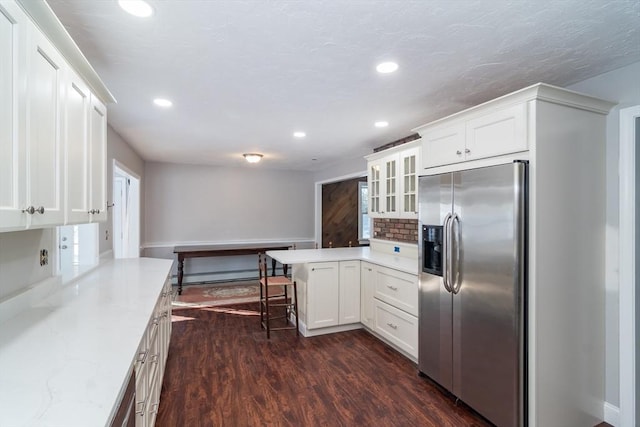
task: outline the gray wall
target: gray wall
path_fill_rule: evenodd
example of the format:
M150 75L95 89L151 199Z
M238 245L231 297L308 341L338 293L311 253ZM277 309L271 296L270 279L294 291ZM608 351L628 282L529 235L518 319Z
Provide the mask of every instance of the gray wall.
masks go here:
M52 276L55 270L52 257L48 265L40 266L39 259L39 249L47 249L50 255L54 253L55 229L40 229L36 230L20 231L5 233L0 233L0 300L17 292L31 285Z
M607 194L606 219L606 292L606 306L605 310L606 324L606 374L605 395L606 401L615 406L619 406L619 223L619 184L618 180L619 164L619 113L620 109L640 104L640 84L638 78L640 74L640 61L626 67L603 74L570 86L570 89L613 101L619 104L612 109L607 119L606 164L606 190Z
M165 258L174 258L173 249L175 245L189 245L210 243L281 242L289 245L297 241L313 241L313 185L312 174L307 172L262 169L260 164L241 167L200 166L163 163L147 163L145 167L145 244L144 255ZM210 280L250 277L257 272L255 257L226 257L222 259L206 259L188 260L184 270L186 275L202 274L210 272L227 273Z
M108 160L107 165L107 194L109 203L113 202L112 190L113 184L113 160L115 159L127 169L137 175L141 178L140 186L141 192L141 230L143 230L144 212L144 177L145 165L144 161L130 146L110 125L107 129L107 156ZM108 209L108 220L99 224L99 252L103 253L112 249L112 209ZM144 240L142 235L139 242Z

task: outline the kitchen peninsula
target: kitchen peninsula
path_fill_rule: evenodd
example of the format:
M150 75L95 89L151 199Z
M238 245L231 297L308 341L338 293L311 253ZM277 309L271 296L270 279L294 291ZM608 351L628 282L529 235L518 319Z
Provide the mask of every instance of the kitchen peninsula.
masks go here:
M366 247L267 251L266 255L279 262L292 265L292 278L297 282L300 331L306 337L357 329L364 327L413 361L417 361L418 333L417 317L418 285L417 276L418 272L417 245L396 245L372 239L372 248Z

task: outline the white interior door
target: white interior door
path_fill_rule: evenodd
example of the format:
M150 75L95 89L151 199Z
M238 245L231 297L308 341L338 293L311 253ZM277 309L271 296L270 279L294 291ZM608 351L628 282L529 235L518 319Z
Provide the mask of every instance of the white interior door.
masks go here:
M140 179L136 176L128 171L114 160L113 175L113 212L112 216L113 222L113 249L115 258L139 258L140 234Z

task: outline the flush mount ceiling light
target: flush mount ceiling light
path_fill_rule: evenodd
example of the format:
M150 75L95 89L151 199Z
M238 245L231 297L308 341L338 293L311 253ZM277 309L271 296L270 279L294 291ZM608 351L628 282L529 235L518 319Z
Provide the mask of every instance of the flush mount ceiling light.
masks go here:
M293 136L297 138L302 138L306 137L306 133L301 131L297 131L293 133Z
M388 126L390 124L386 121L379 121L375 122L374 126L378 128L383 128Z
M165 108L168 108L172 106L172 102L169 100L161 98L157 98L153 100L154 104L157 106Z
M262 159L263 155L258 153L247 153L243 154L243 156L246 160L247 162L252 163L257 163Z
M138 17L150 17L153 13L153 9L146 1L142 0L118 0L118 4L122 9L131 14Z
M383 73L383 74L395 72L398 68L398 64L394 62L384 62L377 65L376 69L379 73Z

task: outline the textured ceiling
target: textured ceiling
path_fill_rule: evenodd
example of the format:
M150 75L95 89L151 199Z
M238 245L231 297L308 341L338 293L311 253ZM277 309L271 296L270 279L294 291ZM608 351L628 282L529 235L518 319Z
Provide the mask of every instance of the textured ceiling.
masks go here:
M145 160L194 164L243 165L242 152L261 152L266 156L258 167L317 171L345 158L368 154L373 148L410 134L411 128L537 82L564 86L640 60L640 1L572 0L418 0L299 0L241 1L151 0L156 14L144 20L123 13L115 0L47 0L51 7L119 102L109 107L109 123ZM384 76L375 71L376 63L392 59L400 64L398 72ZM163 111L151 103L156 96L172 99L174 107ZM372 126L376 120L388 120L389 128L379 129ZM303 129L308 137L295 140L292 132Z

